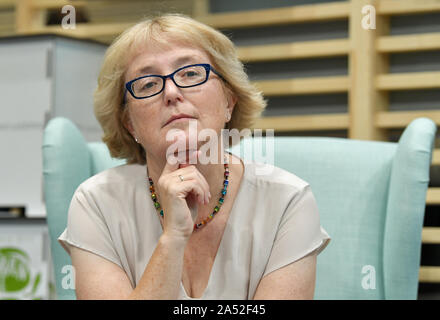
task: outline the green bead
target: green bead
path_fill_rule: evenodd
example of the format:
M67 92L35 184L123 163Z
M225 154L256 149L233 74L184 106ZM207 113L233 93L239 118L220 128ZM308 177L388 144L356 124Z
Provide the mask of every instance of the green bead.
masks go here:
M214 209L215 212L218 212L219 211L219 207L217 205Z
M160 207L160 204L157 202L155 202L154 205L156 208L157 209L161 208Z

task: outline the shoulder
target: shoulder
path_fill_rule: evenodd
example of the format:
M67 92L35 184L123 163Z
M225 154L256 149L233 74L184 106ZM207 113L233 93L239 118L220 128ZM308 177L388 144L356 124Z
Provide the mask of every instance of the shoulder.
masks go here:
M273 191L283 189L295 193L302 191L310 184L295 174L284 169L271 164L252 161L249 161L245 163L245 177L248 181L250 183L260 188L266 188Z
M77 191L81 191L85 193L91 193L99 191L109 191L114 190L123 191L127 191L134 187L140 183L145 183L146 177L145 166L137 164L126 164L114 167L113 167L103 171L89 178L79 185Z

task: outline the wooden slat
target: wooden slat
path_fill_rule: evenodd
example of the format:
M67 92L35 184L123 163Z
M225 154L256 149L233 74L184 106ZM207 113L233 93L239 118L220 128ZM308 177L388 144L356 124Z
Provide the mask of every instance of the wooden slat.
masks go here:
M302 58L323 57L347 55L349 51L349 43L348 39L339 39L335 40L312 41L270 45L253 46L239 47L237 50L240 59L246 62L257 62L275 60L295 59Z
M30 31L32 26L32 23L33 11L31 8L31 4L32 4L31 0L17 0L15 11L15 30L19 33L26 33Z
M193 5L192 16L196 18L200 16L207 16L205 15L209 14L209 0L194 0L193 3Z
M385 15L401 14L424 13L428 13L434 11L440 11L440 2L437 0L382 0L378 2L376 10L377 13Z
M429 205L440 205L440 188L436 187L429 187L427 191L426 203Z
M334 77L320 77L280 80L258 81L254 82L255 86L267 96L277 96L301 94L345 92L349 90L349 79L345 76L336 76Z
M440 244L440 227L423 227L422 234L422 243L425 244Z
M419 110L417 111L395 111L389 112L387 111L377 112L375 118L375 123L376 127L381 128L389 128L387 129L396 128L404 128L413 120L417 118L424 117L430 118L432 120L438 125L440 125L440 110Z
M348 96L348 111L350 115L350 125L348 138L362 140L373 140L382 141L387 140L389 135L386 131L376 127L374 123L374 116L376 112L388 110L388 92L376 90L375 80L378 74L384 74L388 73L388 59L383 55L378 54L375 47L375 42L378 36L388 34L389 32L389 19L379 16L377 18L377 29L373 32L366 32L361 23L364 17L363 10L366 6L371 6L377 3L373 0L357 0L351 2L352 6L351 8L349 28L349 36L351 43L351 48L348 63L348 72L350 77L351 87Z
M220 13L209 15L205 17L200 17L199 20L207 24L216 28L237 28L254 27L276 25L294 23L320 21L327 21L348 18L350 7L350 3L346 1L344 2L327 3L321 4L305 5L271 9L246 11L229 13Z
M52 9L61 8L65 5L71 5L75 7L83 7L88 5L87 1L63 0L34 0L32 3L32 8L35 9L41 10L42 9ZM9 8L13 8L15 7L18 0L0 0L0 9Z
M33 2L32 7L36 9L54 9L61 8L66 5L71 5L75 7L82 7L87 6L87 2L85 1L72 1L64 0L38 0Z
M133 23L113 23L103 24L81 23L77 23L75 29L64 29L59 25L49 26L41 28L35 28L27 34L33 34L52 33L65 35L80 38L90 38L104 36L110 36L117 35L121 33L126 29L135 24Z
M419 270L419 282L430 283L440 283L440 267L436 266L421 266Z
M149 15L160 12L166 12L168 8L172 8L172 11L193 16L196 5L201 10L200 4L195 3L206 0L126 0L122 1L110 0L102 1L104 0L89 0L86 7L87 15L92 23L111 23L116 22L120 23L125 22L137 22Z
M15 7L16 0L0 0L0 9L13 8Z
M407 89L412 90L417 89L440 88L440 72L412 72L410 73L384 74L377 76L376 81L376 88L380 90L405 90Z
M432 161L432 165L440 165L440 149L434 149L433 152Z
M265 117L258 119L254 127L254 128L265 129L274 129L277 131L292 131L290 132L299 131L328 130L344 130L348 128L349 122L349 116L346 114L325 114L323 115L310 115L288 116Z
M440 33L428 33L426 34L407 35L397 36L384 36L379 38L376 42L376 47L378 51L382 53L401 52L421 51L426 50L433 50L440 49Z

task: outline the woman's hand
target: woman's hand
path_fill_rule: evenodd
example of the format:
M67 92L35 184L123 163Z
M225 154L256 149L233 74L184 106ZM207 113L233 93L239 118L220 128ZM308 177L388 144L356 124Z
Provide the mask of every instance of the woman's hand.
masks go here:
M157 190L160 197L160 203L163 208L164 216L163 225L164 235L175 238L183 239L187 241L193 232L194 224L197 218L197 207L198 203L205 204L209 202L210 197L209 186L205 178L197 169L194 165L176 163L172 165L168 159L161 175L158 180L157 185ZM191 151L194 153L188 157L194 157L198 158L200 155L200 151ZM179 175L184 176L184 181L181 181Z

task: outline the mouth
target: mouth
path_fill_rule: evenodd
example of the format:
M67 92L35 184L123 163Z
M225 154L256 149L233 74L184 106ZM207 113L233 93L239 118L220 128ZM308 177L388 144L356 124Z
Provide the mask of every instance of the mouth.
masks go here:
M178 115L170 118L164 125L164 127L170 124L171 123L181 122L188 121L190 119L195 119L194 117L187 115Z

